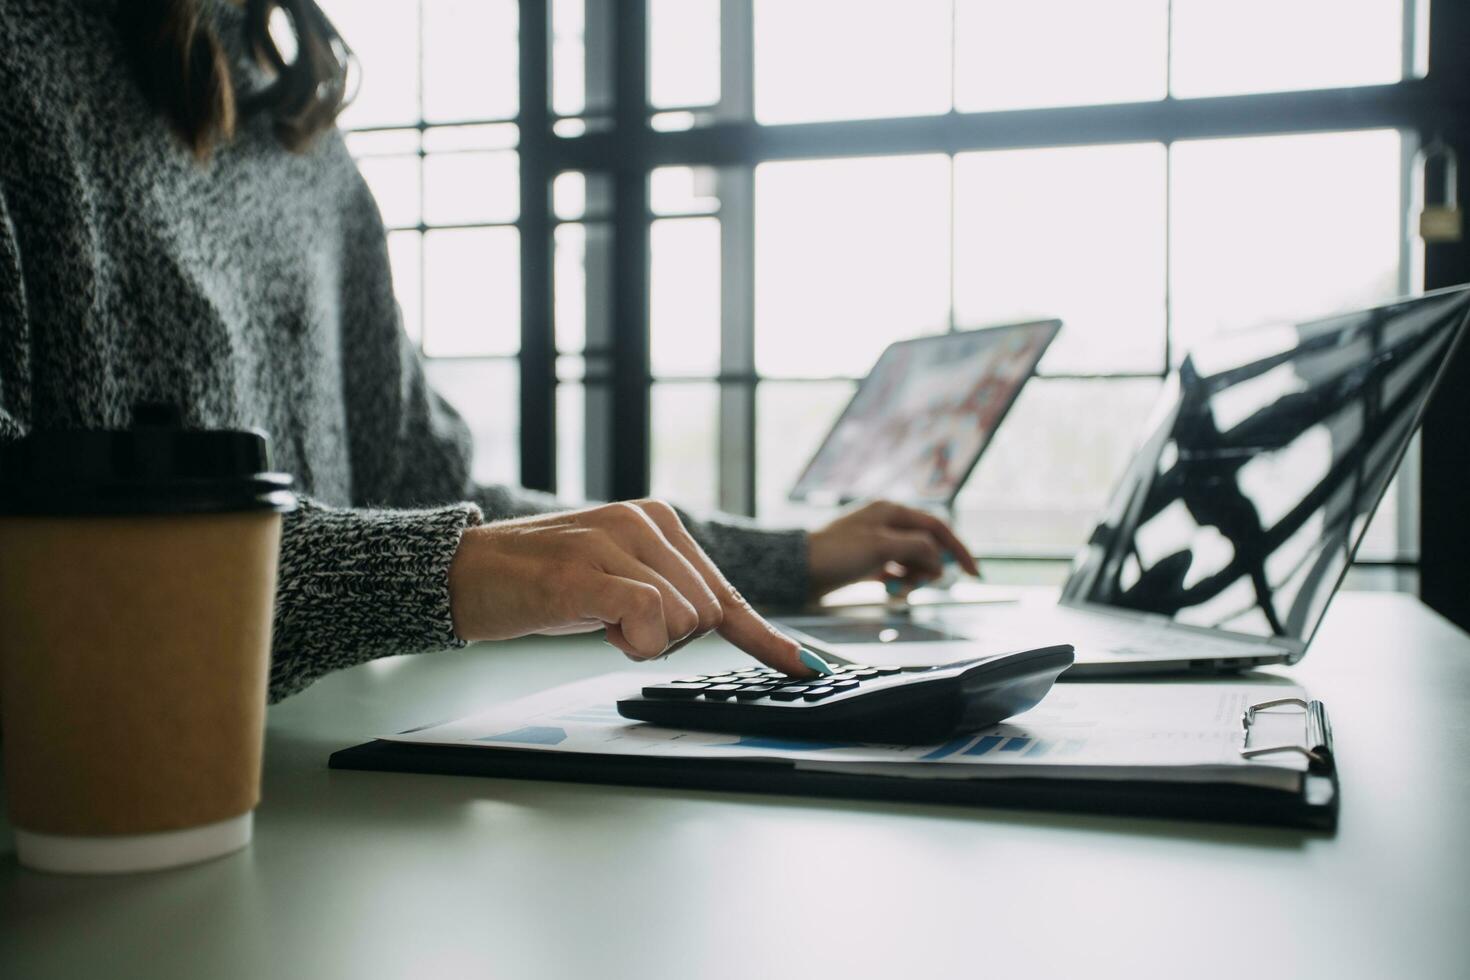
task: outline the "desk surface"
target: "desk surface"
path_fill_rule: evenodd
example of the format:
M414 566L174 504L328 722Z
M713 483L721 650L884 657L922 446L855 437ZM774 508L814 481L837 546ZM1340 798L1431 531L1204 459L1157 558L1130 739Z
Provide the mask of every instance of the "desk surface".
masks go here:
M111 879L52 878L18 869L8 828L0 826L0 974L9 977L635 977L865 976L1464 977L1470 957L1470 639L1406 595L1346 593L1338 598L1307 658L1290 672L1330 705L1340 760L1343 808L1336 837L1269 829L920 805L808 800L451 777L328 771L328 753L378 733L468 712L488 703L627 664L595 640L535 640L372 664L330 677L269 714L264 793L251 849L186 870ZM693 670L731 661L734 651L707 640L678 655Z

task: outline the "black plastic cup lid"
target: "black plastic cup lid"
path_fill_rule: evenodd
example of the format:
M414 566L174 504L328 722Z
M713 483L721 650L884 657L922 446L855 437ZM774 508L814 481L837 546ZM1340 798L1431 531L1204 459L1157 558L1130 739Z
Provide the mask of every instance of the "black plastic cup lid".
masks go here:
M176 412L149 406L138 410L134 427L126 430L59 430L34 432L20 440L0 445L0 515L40 516L216 513L246 511L292 511L296 505L289 474L270 471L267 437L257 430L187 430L178 426Z

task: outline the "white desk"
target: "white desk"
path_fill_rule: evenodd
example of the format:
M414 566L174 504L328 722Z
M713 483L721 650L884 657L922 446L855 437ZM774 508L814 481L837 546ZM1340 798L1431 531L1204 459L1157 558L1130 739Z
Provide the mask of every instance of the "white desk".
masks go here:
M1470 962L1470 640L1406 595L1340 595L1314 647L1295 675L1328 703L1334 723L1344 798L1336 837L1268 829L915 805L828 801L327 770L329 752L372 736L627 664L595 640L533 641L374 664L333 676L270 712L263 804L250 850L192 869L116 879L74 879L31 874L16 867L8 829L0 830L0 977L677 977L1230 977L1464 978ZM692 670L727 661L732 652L708 642L678 655Z

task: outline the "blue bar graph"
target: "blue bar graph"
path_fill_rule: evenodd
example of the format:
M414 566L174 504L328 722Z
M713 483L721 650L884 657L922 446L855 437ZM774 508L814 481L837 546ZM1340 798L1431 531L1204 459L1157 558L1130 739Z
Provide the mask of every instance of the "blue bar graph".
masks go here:
M985 755L1002 742L1005 741L1005 737L1001 736L988 735L981 738L969 749L965 750L963 754L969 756L976 756Z
M566 731L560 727L531 726L509 732L477 738L476 741L545 745L556 745L567 739Z
M1028 745L1032 740L1028 737L1017 736L1009 739L1005 745L1001 746L1000 751L1005 752L1020 752L1026 749Z
M1052 747L1052 743L1038 739L1024 754L1028 757L1045 755Z
M944 758L957 752L972 742L973 736L965 735L949 741L920 757L918 761L932 761Z

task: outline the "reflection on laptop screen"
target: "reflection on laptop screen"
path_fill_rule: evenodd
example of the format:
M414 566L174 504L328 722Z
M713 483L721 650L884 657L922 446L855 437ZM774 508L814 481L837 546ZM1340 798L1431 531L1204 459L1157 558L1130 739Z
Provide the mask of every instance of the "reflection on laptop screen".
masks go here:
M827 503L882 497L910 503L945 505L954 498L1059 328L1060 321L1050 320L929 336L895 343L885 350L791 491L792 500Z
M1062 601L1089 602L1166 615L1184 624L1309 641L1417 427L1441 367L1465 323L1470 290L1456 289L1363 312L1298 325L1230 334L1192 352L1169 380L1148 436L1074 568Z

